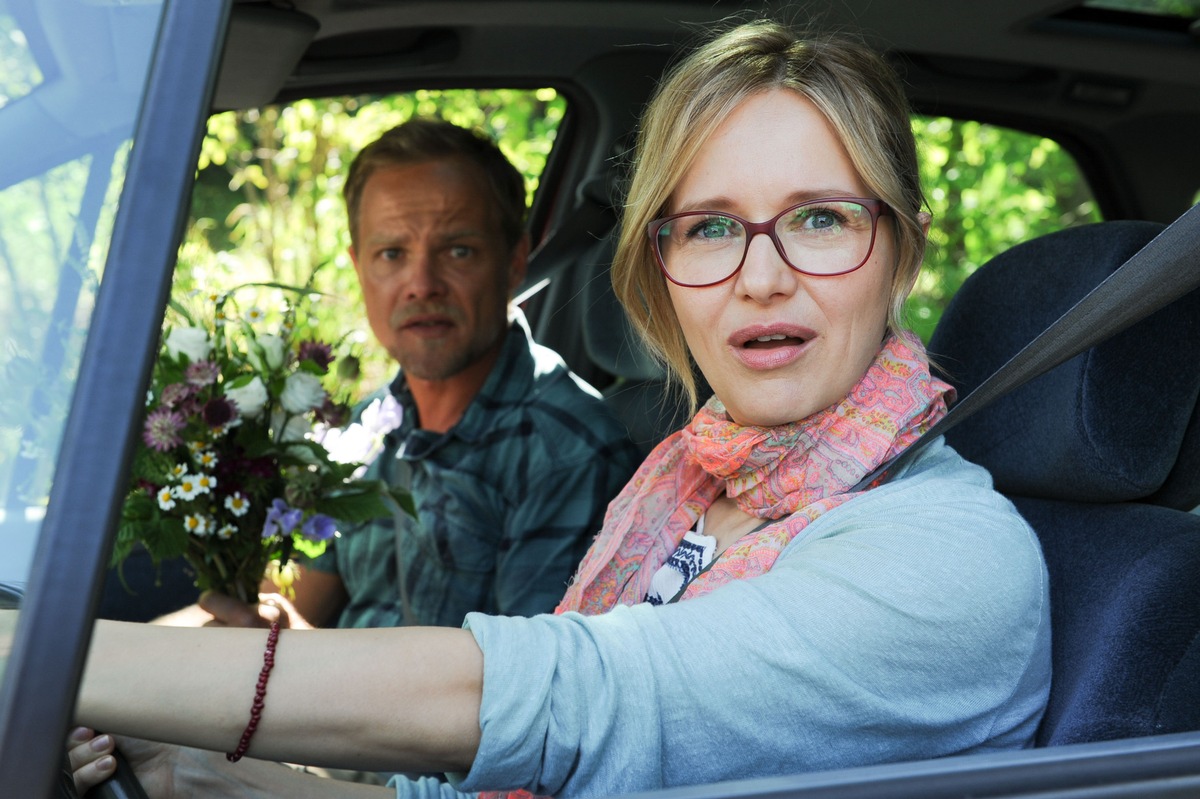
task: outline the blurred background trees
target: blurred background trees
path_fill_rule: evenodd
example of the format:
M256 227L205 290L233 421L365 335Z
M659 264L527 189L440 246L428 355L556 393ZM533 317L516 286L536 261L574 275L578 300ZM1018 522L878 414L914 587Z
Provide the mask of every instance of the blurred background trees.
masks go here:
M210 119L201 154L191 217L180 252L174 295L206 294L253 281L311 286L318 294L311 317L312 335L348 345L363 362L362 376L349 390L355 397L387 380L394 368L383 353L377 352L361 312L359 290L347 252L349 241L340 188L354 153L385 130L414 115L436 115L490 134L526 177L531 198L567 105L553 89L424 91L385 97L338 98L215 115ZM979 123L922 117L913 119L922 157L922 176L933 221L926 264L909 304L909 320L926 340L948 300L971 272L993 255L1022 240L1066 226L1100 219L1089 191L1072 158L1052 140ZM257 304L270 314L282 299L266 291Z

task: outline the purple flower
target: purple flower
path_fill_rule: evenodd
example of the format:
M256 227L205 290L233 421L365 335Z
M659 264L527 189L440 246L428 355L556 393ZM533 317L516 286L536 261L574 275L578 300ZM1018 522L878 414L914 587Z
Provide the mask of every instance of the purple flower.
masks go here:
M151 448L161 452L166 452L183 443L179 434L185 426L185 421L182 415L168 407L161 406L149 414L144 425L143 440Z
M330 427L341 428L349 421L350 409L344 404L338 403L327 395L323 405L315 410L315 420Z
M211 385L215 382L219 372L218 366L214 363L210 361L201 361L189 364L186 370L186 377L187 381L190 385L202 388Z
M205 404L202 410L203 420L211 427L219 427L228 423L236 417L237 413L236 406L229 400L223 397L214 397Z
M303 511L288 506L286 502L280 499L275 499L267 513L262 532L262 538L270 538L276 535L283 537L289 535L300 525L303 515Z
M332 346L323 342L313 340L301 342L298 348L298 357L300 361L308 360L316 364L323 372L327 371L333 360Z
M311 541L329 541L336 533L336 524L333 519L322 514L315 514L305 521L301 529L302 536Z
M178 408L193 397L193 389L185 383L173 383L164 387L160 397L162 404L170 408Z
M265 478L270 478L276 474L276 465L273 459L269 457L258 457L249 459L245 463L245 470L248 475Z

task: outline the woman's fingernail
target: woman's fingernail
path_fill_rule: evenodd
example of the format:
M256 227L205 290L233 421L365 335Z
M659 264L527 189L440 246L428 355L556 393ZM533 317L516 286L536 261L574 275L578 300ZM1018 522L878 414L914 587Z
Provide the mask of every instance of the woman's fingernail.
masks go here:
M70 730L68 737L69 742L81 743L91 738L93 734L90 729L83 727L77 727Z
M111 747L112 743L111 737L107 735L100 735L90 741L90 748L94 751L105 751Z
M95 764L99 770L104 771L115 770L116 764L115 758L111 755L107 755L98 759Z

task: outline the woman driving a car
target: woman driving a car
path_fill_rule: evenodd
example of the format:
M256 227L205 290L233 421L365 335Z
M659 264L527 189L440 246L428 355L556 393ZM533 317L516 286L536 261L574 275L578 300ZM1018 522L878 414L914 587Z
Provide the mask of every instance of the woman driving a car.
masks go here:
M541 795L587 796L1029 746L1046 702L1051 675L1047 578L1036 537L982 470L935 441L890 482L852 491L862 478L917 439L945 413L951 389L931 375L923 346L900 322L900 308L920 269L928 226L907 107L899 81L880 56L848 38L802 36L773 22L738 25L694 51L665 78L643 119L612 279L628 315L695 403L694 362L714 392L686 427L660 444L609 507L606 521L554 615L510 619L471 613L462 629L272 630L265 664L261 630L191 629L97 622L81 693L69 755L81 790L112 774L113 739L92 729L161 742L119 741L151 795L403 796L522 790ZM397 779L391 789L320 780L271 761L412 772L447 771L450 781Z

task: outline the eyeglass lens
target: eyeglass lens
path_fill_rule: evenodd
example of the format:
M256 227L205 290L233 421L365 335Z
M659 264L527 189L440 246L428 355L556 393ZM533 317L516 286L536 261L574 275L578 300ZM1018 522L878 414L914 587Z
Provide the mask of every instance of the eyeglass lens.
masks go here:
M799 271L815 275L834 275L854 270L869 257L873 236L873 218L871 212L860 203L839 200L807 203L787 209L774 219L773 238L788 264ZM722 281L737 271L747 252L750 240L742 220L735 217L708 212L696 212L677 215L659 228L655 241L663 265L674 280L686 284L703 285Z

